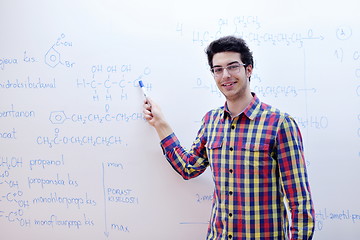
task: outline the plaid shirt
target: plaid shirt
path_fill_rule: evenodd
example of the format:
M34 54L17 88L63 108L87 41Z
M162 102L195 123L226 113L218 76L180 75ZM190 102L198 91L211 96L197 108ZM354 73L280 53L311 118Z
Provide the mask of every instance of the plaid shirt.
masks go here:
M181 145L174 133L162 140L161 144L167 159L174 169L185 179L191 179L201 174L210 165L215 186L212 210L207 239L302 239L312 239L314 228L314 211L306 171L301 134L293 118L262 102L254 95L253 100L239 116L231 118L229 112L223 107L210 111L204 116L203 123L190 150L186 151ZM289 207L291 214L291 227L289 223L284 202L284 196Z

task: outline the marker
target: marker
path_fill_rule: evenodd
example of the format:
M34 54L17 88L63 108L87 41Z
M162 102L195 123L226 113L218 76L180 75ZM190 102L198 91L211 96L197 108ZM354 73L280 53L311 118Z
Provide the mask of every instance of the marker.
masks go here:
M146 99L148 95L143 83L142 80L139 80L139 84L145 97Z
M139 80L139 85L141 88L143 92L143 94L146 100L146 103L149 104L149 105L151 109L151 104L148 102L147 97L148 97L147 92L142 81L143 80ZM150 112L152 111L150 110L149 110Z

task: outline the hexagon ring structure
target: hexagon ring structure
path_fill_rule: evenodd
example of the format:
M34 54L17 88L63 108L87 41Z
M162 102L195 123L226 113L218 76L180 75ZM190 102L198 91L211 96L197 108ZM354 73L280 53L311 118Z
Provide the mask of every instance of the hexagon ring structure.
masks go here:
M52 122L50 123L57 124L63 124L67 118L64 112L65 111L55 111L51 112L49 119Z
M52 46L48 51L45 56L45 63L48 65L53 68L59 64L60 62L60 53L56 51Z

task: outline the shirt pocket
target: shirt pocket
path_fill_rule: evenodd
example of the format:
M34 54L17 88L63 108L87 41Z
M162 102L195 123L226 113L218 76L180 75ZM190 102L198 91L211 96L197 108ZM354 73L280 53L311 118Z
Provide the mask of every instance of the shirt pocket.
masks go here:
M216 165L221 163L221 159L223 158L222 148L223 150L223 137L221 136L216 136L208 141L205 145L207 153L208 158L211 165Z
M206 148L210 150L214 150L222 147L223 142L223 138L222 137L218 137L216 138L215 138L209 141L205 144Z
M253 152L268 152L269 148L269 144L253 143L247 143L242 146L242 150L247 150Z
M274 163L273 159L270 157L269 144L259 143L246 143L241 147L242 151L241 157L243 161L242 161L246 168L251 169L265 169L270 167L271 168L273 167Z
M223 167L223 165L227 162L226 157L223 152L223 137L216 136L208 141L205 145L209 162L215 182L219 182L220 180L222 171L226 171Z

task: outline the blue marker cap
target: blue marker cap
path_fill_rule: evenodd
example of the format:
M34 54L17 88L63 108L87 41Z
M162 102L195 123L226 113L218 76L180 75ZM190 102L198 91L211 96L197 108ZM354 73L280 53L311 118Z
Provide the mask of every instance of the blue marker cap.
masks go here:
M143 80L139 80L139 84L143 92L143 94L145 97L146 99L147 95L147 92L142 81Z

